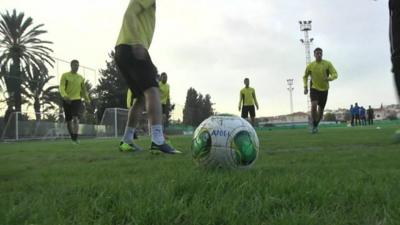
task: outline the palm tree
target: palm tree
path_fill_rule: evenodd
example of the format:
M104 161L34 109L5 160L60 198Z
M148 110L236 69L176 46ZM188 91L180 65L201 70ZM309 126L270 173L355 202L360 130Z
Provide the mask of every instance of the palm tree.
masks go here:
M0 23L0 62L6 74L2 77L9 95L12 99L9 103L8 108L11 109L15 106L15 111L21 111L22 98L21 97L21 86L24 75L22 69L28 65L33 67L40 68L41 64L46 64L52 66L54 61L49 55L53 50L45 45L52 44L52 42L39 39L40 35L47 33L47 31L40 29L45 25L42 24L34 26L32 17L25 18L24 13L17 13L15 9L14 9L11 15L7 10L5 14L1 14Z
M58 85L48 86L49 81L55 77L53 76L49 76L46 68L43 64L39 67L41 68L31 67L28 65L25 69L25 77L22 84L22 93L26 98L30 100L28 104L33 107L36 115L36 120L41 120L41 112L47 112L55 109L55 104L58 105L56 94L58 94Z

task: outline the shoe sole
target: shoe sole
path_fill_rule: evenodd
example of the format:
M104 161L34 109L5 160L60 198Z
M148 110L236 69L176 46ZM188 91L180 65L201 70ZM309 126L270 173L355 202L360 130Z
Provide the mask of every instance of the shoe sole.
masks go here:
M164 154L168 154L172 155L177 154L181 154L182 152L177 150L173 152L163 152L159 150L149 149L151 150L149 150L151 154L157 155Z

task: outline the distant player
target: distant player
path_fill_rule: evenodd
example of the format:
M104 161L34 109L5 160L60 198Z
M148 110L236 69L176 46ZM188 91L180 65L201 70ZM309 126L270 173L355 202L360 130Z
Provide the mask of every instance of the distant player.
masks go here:
M162 73L161 74L159 83L160 93L160 99L162 106L163 124L164 128L167 127L168 123L170 108L171 105L170 100L170 86L167 82L168 78L168 75L164 72Z
M173 154L180 153L165 142L162 124L162 111L160 99L159 86L156 79L157 75L157 70L152 61L148 51L153 37L155 25L156 0L131 0L124 15L122 25L115 49L115 61L118 68L124 77L136 100L130 110L123 140L119 147L121 151L126 151L141 150L141 147L133 143L133 138L138 121L145 105L151 127L151 144L150 151L154 153L162 152Z
M351 105L349 110L351 117L351 126L354 126L354 122L355 118L354 109L353 105Z
M356 126L361 125L360 116L360 106L359 108L358 103L355 103L355 105L353 109L353 111L355 118L355 124Z
M250 80L249 82L249 78L245 78L244 81L245 86L240 92L239 111L241 110L241 117L245 119L247 119L250 113L251 123L254 128L255 124L255 118L256 114L255 111L255 107L256 107L258 111L259 107L256 96L255 91L255 89L249 86Z
M361 125L364 126L365 126L367 122L366 121L366 111L364 107L362 105L360 108L360 117Z
M85 86L85 80L81 75L77 73L79 68L79 60L72 60L70 65L71 67L71 71L63 74L60 81L59 89L61 96L63 100L63 106L65 115L65 119L67 123L67 127L72 140L75 144L79 143L78 139L79 123L79 115L81 110L82 102L81 100L83 97L88 104L90 100Z
M374 111L371 107L370 105L368 109L367 110L368 125L373 125L374 113Z
M311 106L311 112L312 126L311 133L318 133L318 126L320 121L323 117L324 109L327 101L329 86L329 82L335 80L338 76L336 71L334 67L331 62L322 59L323 54L323 50L320 48L316 48L314 51L314 56L316 60L309 64L306 69L303 77L304 85L304 94L306 95L310 92ZM310 91L308 90L308 79L309 75L311 78L311 84Z

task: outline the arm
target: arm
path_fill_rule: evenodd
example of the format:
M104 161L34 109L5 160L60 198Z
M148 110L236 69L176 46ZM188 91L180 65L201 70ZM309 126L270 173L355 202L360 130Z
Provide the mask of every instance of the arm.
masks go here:
M255 91L255 89L252 94L253 100L254 98L255 105L258 111L259 107L256 96Z
M66 79L64 73L61 78L59 87L60 95L61 95L63 99L67 99L68 97L66 91L65 92L66 86Z
M329 74L328 81L332 81L338 78L337 72L336 70L330 62L328 66Z
M128 109L131 108L132 104L132 91L128 88L126 100L127 107Z
M86 102L90 102L90 99L86 88L85 81L86 80L82 79L81 88L81 97L83 97L84 98Z
M307 66L305 71L304 74L303 78L304 90L304 94L308 94L308 78L310 75L310 73L309 66Z
M238 107L240 112L243 100L243 95L241 91L240 93L240 95L239 100L240 98L239 102L239 106Z
M170 87L168 84L167 97L167 104L169 107L170 103Z

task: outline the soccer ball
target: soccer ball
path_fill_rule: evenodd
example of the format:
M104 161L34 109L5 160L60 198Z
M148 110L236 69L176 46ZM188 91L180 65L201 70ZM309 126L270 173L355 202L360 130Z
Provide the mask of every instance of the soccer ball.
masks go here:
M249 168L254 164L258 156L259 150L259 141L256 133L252 126L245 120L239 117L233 116L212 116L201 123L194 132L191 148L194 161L199 165L208 168Z

